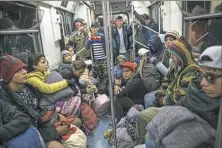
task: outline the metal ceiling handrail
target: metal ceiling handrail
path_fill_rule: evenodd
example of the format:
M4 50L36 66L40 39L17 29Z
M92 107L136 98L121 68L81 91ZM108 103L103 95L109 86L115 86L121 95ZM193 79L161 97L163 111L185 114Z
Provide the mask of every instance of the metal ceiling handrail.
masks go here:
M144 25L138 22L134 21L132 21L138 24L151 31L159 35L159 32L156 31L152 29L151 28Z
M25 29L12 29L8 30L10 29L6 29L4 30L0 30L0 35L16 34L22 34L31 33L35 33L39 32L39 30L35 30Z

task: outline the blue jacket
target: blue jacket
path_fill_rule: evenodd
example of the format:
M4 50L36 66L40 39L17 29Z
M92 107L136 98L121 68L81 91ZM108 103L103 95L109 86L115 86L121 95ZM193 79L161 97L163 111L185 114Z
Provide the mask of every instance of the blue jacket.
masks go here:
M112 39L113 51L115 54L119 54L120 44L120 36L118 32L118 29L116 28L115 27L112 31L113 41ZM132 29L130 25L126 26L123 26L123 35L125 47L127 51L130 49L130 43L129 38L132 34Z

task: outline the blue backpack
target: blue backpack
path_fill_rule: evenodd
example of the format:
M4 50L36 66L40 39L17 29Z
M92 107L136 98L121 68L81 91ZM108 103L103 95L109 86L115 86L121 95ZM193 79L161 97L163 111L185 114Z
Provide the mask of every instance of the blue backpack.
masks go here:
M29 128L21 134L14 138L9 141L8 140L7 147L10 148L45 148L44 142L41 137L36 128L32 127Z

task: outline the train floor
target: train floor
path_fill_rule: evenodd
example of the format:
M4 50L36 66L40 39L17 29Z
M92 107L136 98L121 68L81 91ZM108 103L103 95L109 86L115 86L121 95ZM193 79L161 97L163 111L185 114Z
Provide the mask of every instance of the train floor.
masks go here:
M103 133L108 129L108 124L112 122L112 118L107 116L107 114L104 115L100 117L99 118L98 124L95 130L94 131L94 136L90 138L87 138L88 148L111 148L111 147L108 142L108 140L104 139Z

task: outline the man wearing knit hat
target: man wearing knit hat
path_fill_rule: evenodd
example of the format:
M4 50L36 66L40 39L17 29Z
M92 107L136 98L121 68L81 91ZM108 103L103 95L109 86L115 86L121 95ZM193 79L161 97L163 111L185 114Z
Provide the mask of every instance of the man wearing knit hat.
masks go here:
M165 35L165 49L167 49L173 41L180 37L179 33L178 32L174 30L172 30L168 31ZM171 63L170 58L170 54L166 51L168 50L164 50L164 52L162 62L167 68L169 68L171 64L169 63Z
M151 118L151 112L146 112L147 118L142 121L139 114L137 121L139 120L145 125L139 124L141 125L137 127L140 131L145 130L145 126L147 126L148 135L152 135L148 137L150 140L156 138L152 136L156 136L159 136L160 133L157 132L153 135L150 132L154 129L160 129L156 123L161 123L162 130L166 123L165 121L169 121L167 128L167 134L162 133L162 135L160 139L153 141L154 145L158 145L161 147L167 143L169 147L210 147L221 148L222 144L221 138L222 138L222 98L222 46L212 46L207 48L200 56L198 63L200 67L202 72L202 76L192 80L187 89L187 95L180 98L180 100L176 104L184 107L188 109L181 108L183 107L172 106L156 109L156 114L155 112ZM169 119L175 115L177 115L179 112L182 116L177 116L172 123ZM177 108L176 112L173 112L174 108ZM192 113L192 119L188 116ZM162 115L165 118L161 118ZM204 125L200 124L204 122ZM182 131L185 134L181 134ZM184 119L182 121L181 117ZM153 125L154 122L155 128Z
M134 63L130 62L126 62L121 65L123 78L126 82L126 83L125 87L120 88L119 86L115 85L114 88L114 94L116 95L116 99L114 103L115 105L116 116L117 120L119 120L124 116L124 112L129 110L134 104L144 104L143 97L147 92L140 77L139 73L134 74L136 69L136 65Z
M41 110L38 107L38 99L30 89L25 85L27 78L27 72L25 68L25 64L20 60L16 58L9 55L7 55L0 58L0 73L1 77L3 80L1 83L1 96L3 100L17 107L22 112L28 115L31 119L32 125L38 127L41 123L41 127L39 128L38 129L40 133L47 145L54 147L63 147L57 140L61 135L65 135L69 130L67 127L63 127L55 128L54 126L50 126L45 124L49 119L45 121L44 115L43 118L40 114Z
M187 89L190 82L194 79L198 78L199 72L199 68L192 59L191 54L187 48L184 43L179 40L174 40L171 44L167 50L172 55L171 57L173 61L175 64L177 70L175 72L173 81L165 88L159 89L155 94L155 100L153 105L159 107L167 105L172 105L178 102L182 96L186 96L187 94ZM144 131L145 125L146 127L147 122L143 122L149 120L154 117L159 110L159 108L154 108L150 107L152 108L148 108L140 113L138 117L137 124L137 132L138 142L141 143L141 139L143 142L146 132Z

